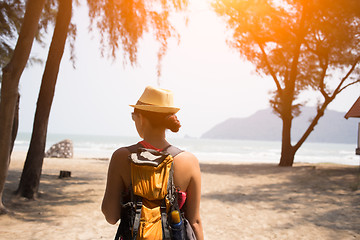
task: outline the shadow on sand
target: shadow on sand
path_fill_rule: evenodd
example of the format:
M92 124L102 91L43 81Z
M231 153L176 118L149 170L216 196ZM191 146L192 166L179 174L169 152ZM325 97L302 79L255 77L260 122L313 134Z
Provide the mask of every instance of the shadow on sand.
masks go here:
M30 200L14 195L19 183L21 174L20 171L9 170L3 195L3 200L5 205L10 212L10 215L24 221L30 221L49 222L52 215L52 207L57 206L73 206L91 202L89 196L94 193L94 189L89 189L86 185L94 181L102 180L101 179L93 176L88 176L81 174L85 176L77 176L64 179L60 179L57 174L42 174L39 190L39 193L36 200ZM70 187L74 185L80 186L75 188Z
M265 209L269 209L279 212L290 212L296 214L297 209L306 209L310 206L320 211L312 212L305 211L306 213L299 217L302 221L306 221L318 226L334 229L350 230L360 234L360 190L357 189L359 182L359 168L355 166L329 166L325 164L322 166L318 166L307 165L288 168L279 167L274 164L241 164L237 165L225 164L201 164L201 171L204 173L236 176L239 182L234 184L232 191L224 193L220 191L209 193L202 195L202 199L217 200L223 202L229 202L233 204L254 204ZM264 175L268 181L254 184L247 184L246 181L249 181L254 177L259 175ZM277 226L286 228L289 226Z

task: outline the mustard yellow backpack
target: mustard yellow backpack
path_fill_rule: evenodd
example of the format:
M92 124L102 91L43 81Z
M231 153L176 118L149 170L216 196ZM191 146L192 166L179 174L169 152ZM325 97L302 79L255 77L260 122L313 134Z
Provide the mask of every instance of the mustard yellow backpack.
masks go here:
M137 144L127 148L130 152L129 158L131 162L131 185L129 191L123 198L121 220L115 239L116 240L155 240L188 239L184 224L185 220L184 216L180 211L178 205L178 193L173 181L173 158L182 151L174 146L170 146L161 152L155 150L143 148L141 145ZM189 225L187 220L185 224Z

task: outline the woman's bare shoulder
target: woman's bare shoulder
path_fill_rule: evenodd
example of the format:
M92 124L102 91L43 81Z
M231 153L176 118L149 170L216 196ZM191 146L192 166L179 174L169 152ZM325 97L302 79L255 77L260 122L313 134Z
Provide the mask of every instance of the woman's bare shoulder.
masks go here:
M198 165L199 163L199 162L196 156L190 152L184 151L179 154L175 156L175 160L180 160L180 161L189 163Z
M111 162L115 164L119 164L123 163L128 159L128 155L130 154L129 150L125 147L122 147L118 149L112 154L111 161Z
M129 150L125 147L121 147L114 151L113 156L118 157L120 157L126 155L126 156L130 154Z

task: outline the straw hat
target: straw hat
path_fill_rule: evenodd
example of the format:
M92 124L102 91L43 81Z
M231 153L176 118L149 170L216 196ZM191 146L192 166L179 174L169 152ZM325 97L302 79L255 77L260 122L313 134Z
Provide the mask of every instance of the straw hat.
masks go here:
M156 88L149 86L147 86L144 91L140 98L136 104L137 105L129 105L134 108L147 111L163 113L175 113L177 112L181 109L173 106L173 95L172 91L164 89Z

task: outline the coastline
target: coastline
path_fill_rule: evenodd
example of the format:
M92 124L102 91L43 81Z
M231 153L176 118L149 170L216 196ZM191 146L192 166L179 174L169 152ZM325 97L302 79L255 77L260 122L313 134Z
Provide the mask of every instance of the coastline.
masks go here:
M315 235L319 239L360 239L360 190L354 190L359 183L359 167L339 164L317 164L297 163L291 168L283 168L271 163L221 163L201 161L202 183L201 215L206 239L212 240L223 239L314 239ZM12 194L18 184L26 154L18 151L13 153L4 193L4 203L13 213L0 217L0 239L113 239L117 227L107 223L101 213L100 206L105 186L108 161L91 158L57 159L47 157L44 161L39 197L36 201L14 198ZM72 171L71 178L62 180L58 178L60 170Z
M281 152L281 141L264 141L240 140L190 138L174 137L170 136L168 140L172 144L182 149L192 153L202 162L208 162L217 163L221 162L242 163L248 162L255 163L278 163ZM139 137L114 136L101 136L70 134L48 134L46 151L54 144L65 139L70 139L73 143L75 158L110 158L112 154L117 148L130 145L141 140ZM295 162L321 163L326 162L359 166L360 157L355 155L355 144L305 142L296 154L295 158ZM21 151L24 152L28 151L30 140L30 134L19 133L14 148L15 152Z

